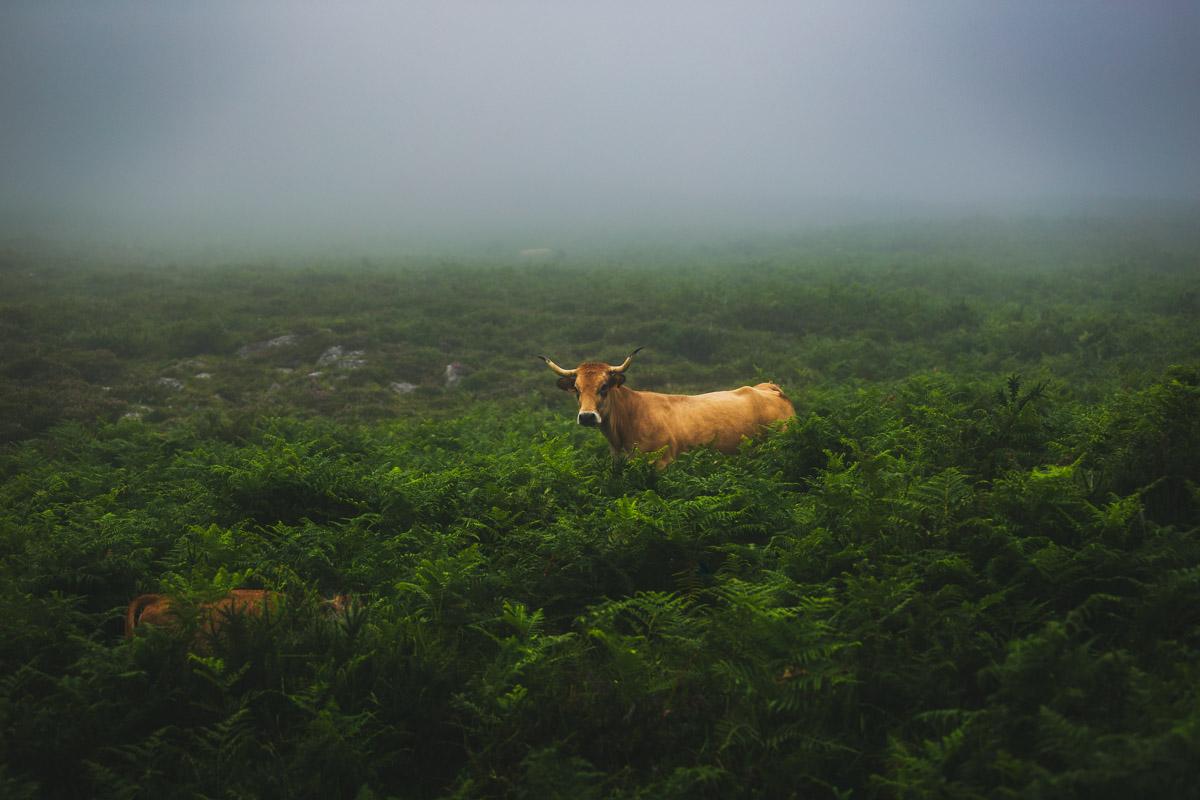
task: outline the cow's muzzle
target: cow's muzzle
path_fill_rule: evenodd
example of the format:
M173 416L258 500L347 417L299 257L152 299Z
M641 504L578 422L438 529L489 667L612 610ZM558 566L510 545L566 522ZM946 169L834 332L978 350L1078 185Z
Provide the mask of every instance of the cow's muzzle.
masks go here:
M580 412L578 416L578 424L591 427L599 426L601 422L601 416L596 412L590 411Z

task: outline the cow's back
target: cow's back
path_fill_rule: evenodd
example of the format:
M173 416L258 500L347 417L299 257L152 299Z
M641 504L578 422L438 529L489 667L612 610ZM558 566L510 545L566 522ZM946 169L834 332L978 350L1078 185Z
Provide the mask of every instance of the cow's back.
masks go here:
M687 446L710 443L723 453L735 452L740 446L743 438L752 438L760 434L765 426L794 416L794 408L778 386L771 383L761 383L755 386L745 386L726 392L717 392L697 397L710 397L719 403L720 414L713 416L710 420L711 429L699 431L700 438Z
M680 452L693 447L709 445L724 453L736 452L744 438L752 438L761 433L764 427L794 415L794 409L779 387L773 384L760 384L754 387L746 386L735 389L690 396L682 395L665 395L666 404L658 421L668 433L667 440L672 458Z
M258 589L232 589L222 598L202 606L201 632L209 636L215 636L224 625L234 617L259 616L277 609L281 600L281 595L274 591Z
M766 408L768 413L775 414L770 421L775 421L789 418L795 414L794 407L781 388L776 383L764 382L751 387L746 387L757 391L764 395L767 401Z

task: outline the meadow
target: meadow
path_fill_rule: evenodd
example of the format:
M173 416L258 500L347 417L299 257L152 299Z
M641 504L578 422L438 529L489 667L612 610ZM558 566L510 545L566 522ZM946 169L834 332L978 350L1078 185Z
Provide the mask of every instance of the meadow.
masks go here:
M1196 797L1200 780L1200 242L1144 222L1105 219L973 221L862 227L690 246L633 245L536 264L505 256L197 265L39 255L13 248L0 256L0 797L653 798ZM781 384L798 409L792 424L728 457L697 449L660 472L644 456L614 463L600 434L574 424L574 404L537 357L618 362L640 345L629 387L690 393L770 380ZM139 592L168 592L190 609L235 587L273 588L288 597L279 613L241 621L203 649L191 645L197 622L123 639L124 605ZM319 601L341 591L357 598L348 615L329 618Z

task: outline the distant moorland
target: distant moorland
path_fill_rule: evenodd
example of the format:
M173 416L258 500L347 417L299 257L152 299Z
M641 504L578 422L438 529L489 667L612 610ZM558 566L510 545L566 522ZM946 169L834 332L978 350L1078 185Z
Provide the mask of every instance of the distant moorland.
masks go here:
M846 227L785 239L532 259L355 261L312 265L149 266L0 251L0 797L803 798L1188 797L1200 787L1200 245L1130 221L1098 219ZM792 424L728 457L697 449L660 473L643 457L614 464L601 435L574 424L574 405L538 358L618 361L642 345L628 376L631 388L693 393L767 380L781 384L798 409ZM237 586L279 590L288 602L197 648L195 607ZM141 592L168 592L184 611L181 626L122 639L124 605ZM344 591L356 597L349 614L329 618L318 601Z

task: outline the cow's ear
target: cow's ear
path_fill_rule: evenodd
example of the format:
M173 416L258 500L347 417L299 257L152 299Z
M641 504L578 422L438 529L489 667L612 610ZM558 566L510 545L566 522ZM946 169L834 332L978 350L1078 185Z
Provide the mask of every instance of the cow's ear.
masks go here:
M625 377L624 373L611 373L607 383L610 388L615 388L621 386L625 381Z
M561 390L568 391L574 389L575 384L575 380L574 376L562 376L556 381L557 385Z

